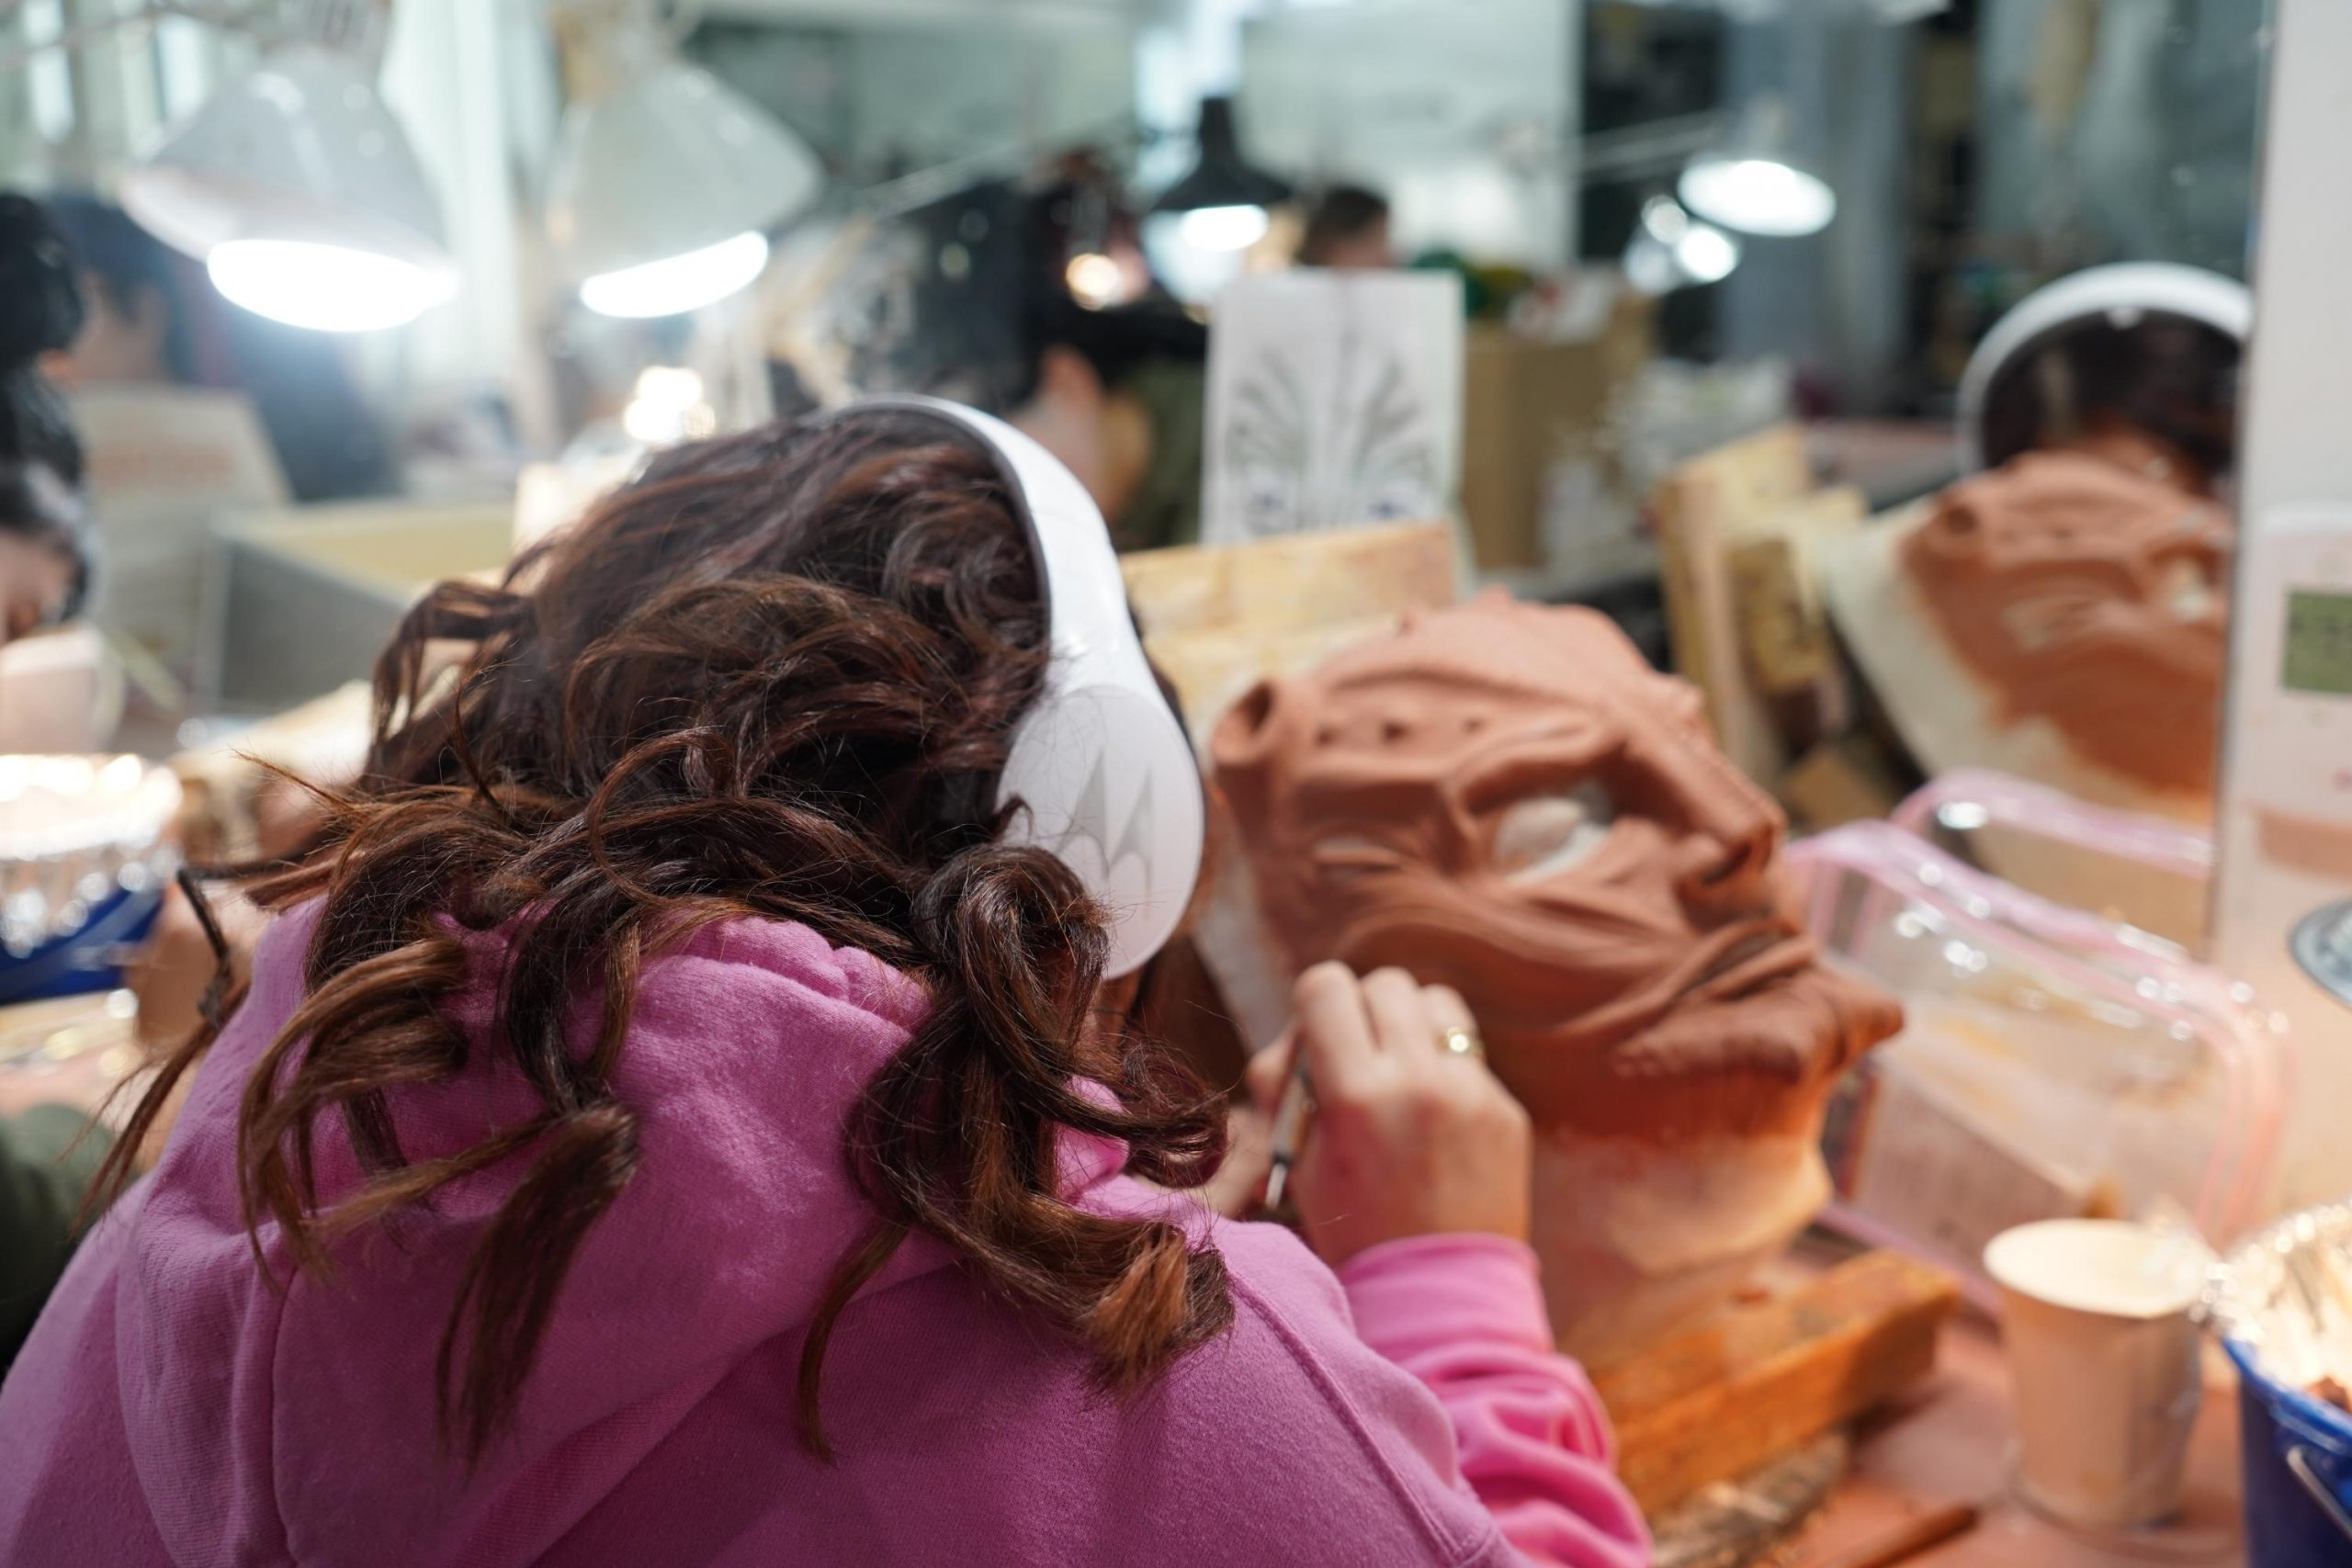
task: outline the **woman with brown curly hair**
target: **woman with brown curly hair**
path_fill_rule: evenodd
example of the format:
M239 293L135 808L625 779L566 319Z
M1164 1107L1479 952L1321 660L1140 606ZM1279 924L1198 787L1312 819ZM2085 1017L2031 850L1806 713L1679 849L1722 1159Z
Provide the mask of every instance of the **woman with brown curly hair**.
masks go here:
M254 890L278 915L223 1026L189 1043L146 1095L124 1145L194 1075L159 1167L100 1222L0 1393L0 1561L100 1563L1276 1562L1640 1562L1641 1524L1608 1473L1602 1418L1577 1369L1552 1354L1525 1246L1525 1119L1476 1058L1436 1043L1467 1016L1398 974L1309 976L1296 1031L1319 1100L1294 1183L1306 1234L1218 1219L1191 1195L1218 1164L1224 1125L1212 1100L1129 1028L1102 976L1108 919L1066 863L1013 834L996 781L1052 670L1037 563L998 468L936 419L869 412L682 448L489 589L447 583L413 610L379 667L379 737L366 780L329 800L321 840Z

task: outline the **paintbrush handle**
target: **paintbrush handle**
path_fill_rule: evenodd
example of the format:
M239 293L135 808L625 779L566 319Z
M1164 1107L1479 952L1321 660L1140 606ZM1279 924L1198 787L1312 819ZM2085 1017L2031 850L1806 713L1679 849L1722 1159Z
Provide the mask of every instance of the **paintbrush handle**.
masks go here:
M1272 1134L1272 1152L1264 1207L1269 1210L1278 1209L1283 1199L1290 1171L1303 1140L1307 1112L1311 1102L1311 1092L1302 1053L1299 1065L1287 1080L1278 1106Z

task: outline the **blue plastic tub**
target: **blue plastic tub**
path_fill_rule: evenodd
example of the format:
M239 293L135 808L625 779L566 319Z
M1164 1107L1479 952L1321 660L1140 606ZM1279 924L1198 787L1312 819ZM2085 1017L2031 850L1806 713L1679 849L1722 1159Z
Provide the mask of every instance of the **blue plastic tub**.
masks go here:
M2265 1377L2244 1347L2231 1340L2225 1345L2241 1375L2241 1441L2249 1568L2327 1568L2352 1563L2352 1416Z
M152 931L161 909L165 886L158 879L135 890L119 886L97 902L78 930L54 937L21 956L0 953L0 1005L110 989L123 983L122 964L128 953Z

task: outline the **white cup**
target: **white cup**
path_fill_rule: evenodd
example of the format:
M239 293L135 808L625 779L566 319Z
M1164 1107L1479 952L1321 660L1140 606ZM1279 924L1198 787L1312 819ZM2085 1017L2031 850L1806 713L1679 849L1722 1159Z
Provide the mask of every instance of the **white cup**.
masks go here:
M2019 1226L1997 1235L1986 1248L1985 1266L2003 1293L2003 1340L2011 1378L2020 1487L2030 1504L2063 1522L2091 1529L2126 1529L2155 1522L2178 1511L2185 1452L2201 1397L2200 1333L2192 1316L2214 1258L2194 1235L2118 1221L2055 1220Z

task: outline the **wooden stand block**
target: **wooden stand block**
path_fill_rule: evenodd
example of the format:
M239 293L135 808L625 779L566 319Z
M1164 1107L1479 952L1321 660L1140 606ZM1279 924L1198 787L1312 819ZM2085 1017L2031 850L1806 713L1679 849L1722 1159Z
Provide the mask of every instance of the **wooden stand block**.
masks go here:
M1843 682L1815 582L1816 556L1860 525L1867 511L1864 496L1850 487L1815 490L1802 431L1784 424L1696 458L1670 472L1653 497L1651 513L1660 546L1664 592L1676 671L1702 689L1716 737L1729 761L1756 782L1769 788L1789 761L1789 739L1772 705L1802 694L1823 705L1828 731L1843 728Z
M1460 547L1453 524L1436 521L1278 536L1244 545L1181 547L1128 555L1120 563L1149 657L1176 688L1182 714L1197 746L1204 747L1225 710L1261 678L1301 673L1345 646L1387 633L1408 610L1449 606L1461 597Z
M1866 1411L1933 1369L1939 1327L1960 1303L1959 1288L1945 1274L1893 1253L1875 1252L1849 1260L1789 1295L1728 1309L1716 1319L1596 1376L1596 1385L1617 1429L1620 1476L1645 1512L1656 1512L1715 1482L1740 1475Z

